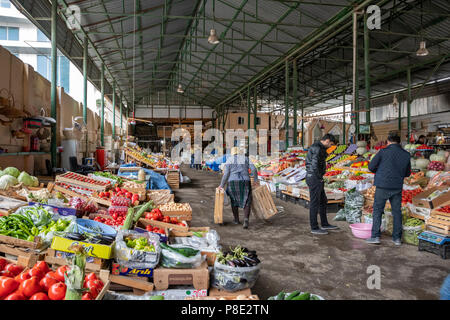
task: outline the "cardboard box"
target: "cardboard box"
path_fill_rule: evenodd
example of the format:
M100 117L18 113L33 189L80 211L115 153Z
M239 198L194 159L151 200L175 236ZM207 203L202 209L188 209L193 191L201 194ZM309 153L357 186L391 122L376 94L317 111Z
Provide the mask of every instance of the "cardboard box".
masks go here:
M52 240L51 248L55 250L73 253L69 248L72 244L81 244L84 248L88 256L105 259L110 259L112 255L113 244L110 246L98 244L89 243L81 241L72 240L56 236Z
M431 201L426 200L427 197L437 190L446 190L449 188L445 186L441 187L434 187L422 192L418 194L412 199L412 203L417 207L433 209L450 200L450 192L447 192L435 198Z
M113 275L132 276L145 277L152 278L153 276L153 268L131 268L127 267L113 261L112 265L111 274Z

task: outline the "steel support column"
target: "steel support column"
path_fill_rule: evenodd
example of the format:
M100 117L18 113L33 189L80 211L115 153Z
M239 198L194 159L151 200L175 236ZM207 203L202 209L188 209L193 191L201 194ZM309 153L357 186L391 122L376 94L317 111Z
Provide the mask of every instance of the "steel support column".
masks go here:
M343 115L342 132L343 130L342 139L342 144L346 144L346 91L347 90L343 89Z
M408 141L409 141L411 134L411 105L412 101L411 86L411 70L409 67L407 70L407 81L408 89L407 108L407 123Z
M365 13L364 16L364 60L365 80L365 84L366 102L365 106L366 112L366 125L370 125L371 121L370 117L371 99L371 94L370 71L370 61L369 52L370 48L369 35L369 31L367 25L367 13Z
M116 88L115 82L113 82L113 86L112 101L113 114L112 129L112 138L114 141L115 133L115 120L116 122L115 115L116 103L115 98L116 100L116 96L115 92Z
M285 132L285 142L286 150L289 146L289 96L289 64L287 60L285 62Z
M86 125L87 123L87 87L88 61L88 40L86 36L84 40L83 55L83 119L85 123Z
M401 135L402 127L402 113L401 115L402 109L402 101L403 103L402 99L398 99L401 101L398 101L398 130L400 135Z
M303 120L304 114L304 106L302 101L301 106L301 118L302 116L301 129L302 134L301 141L302 147L304 147L304 118Z
M248 118L247 129L250 129L251 125L250 126L251 118L251 92L250 87L249 85L247 92L247 104L248 114Z
M358 24L357 17L357 13L356 9L353 13L353 93L352 110L355 114L355 141L359 140L358 139L359 131L359 95L358 66L358 55L357 28L357 22Z
M257 88L255 85L254 90L254 106L253 110L254 116L254 130L258 129L257 128Z
M122 107L123 109L122 102L122 94L120 94L119 102L120 104L120 126L122 130L123 127L123 114Z
M104 96L105 92L104 87L104 70L105 68L103 63L102 62L101 71L101 129L101 146L104 146Z
M298 83L298 78L297 61L298 60L294 59L293 64L293 145L297 145L298 141L297 124L297 105L298 107L297 95L298 87L297 89Z
M57 31L57 10L58 4L56 0L52 0L51 23L51 61L52 65L51 86L51 117L57 120L57 68L58 64L57 47L57 41L56 37ZM53 168L57 167L56 142L56 138L57 128L56 124L52 124L51 129L51 160Z

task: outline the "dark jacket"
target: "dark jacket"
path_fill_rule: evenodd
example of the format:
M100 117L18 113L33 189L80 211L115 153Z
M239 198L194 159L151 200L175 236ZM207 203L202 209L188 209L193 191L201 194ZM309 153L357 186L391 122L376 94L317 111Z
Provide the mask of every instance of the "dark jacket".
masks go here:
M370 171L375 173L374 185L377 187L389 189L403 189L403 182L404 178L409 177L411 173L410 153L405 150L398 144L392 144L387 147L379 151L369 164L368 167Z
M324 175L326 171L326 162L327 154L325 146L319 141L312 144L308 151L306 158L306 167L307 177L315 177L322 181Z

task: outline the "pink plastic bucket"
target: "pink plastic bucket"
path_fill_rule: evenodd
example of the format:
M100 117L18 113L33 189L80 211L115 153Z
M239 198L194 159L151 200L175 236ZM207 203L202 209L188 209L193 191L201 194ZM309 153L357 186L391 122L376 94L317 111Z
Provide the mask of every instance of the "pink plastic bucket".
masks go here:
M350 227L354 236L358 238L365 239L367 239L371 237L371 234L372 224L364 223L357 223L355 224L351 224Z

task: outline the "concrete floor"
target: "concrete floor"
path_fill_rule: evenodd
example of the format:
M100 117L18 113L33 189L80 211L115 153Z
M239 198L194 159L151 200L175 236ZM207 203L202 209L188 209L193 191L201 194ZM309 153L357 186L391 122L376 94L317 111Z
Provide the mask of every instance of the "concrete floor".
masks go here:
M450 260L443 260L439 256L425 252L419 252L416 246L404 244L400 247L395 247L388 235L382 237L382 245L378 246L367 245L364 241L353 237L347 222L331 222L335 214L329 213L329 222L337 225L342 229L323 236L315 236L310 234L308 210L299 205L285 202L274 197L275 205L284 207L284 213L272 217L270 223L266 223L251 216L249 230L244 230L241 225L231 225L232 213L229 205L224 208L224 226L215 225L213 221L215 188L220 184L221 175L213 172L197 171L185 166L181 171L193 181L189 184L181 184L180 189L175 192L177 202L189 202L193 209L192 226L208 226L214 228L219 233L223 247L240 245L256 251L262 263L262 267L259 279L252 291L263 299L276 294L282 290L291 291L298 289L318 294L328 299L438 299L441 285L450 271ZM366 268L371 265L379 266L381 271L381 289L368 289L366 284L369 276Z

